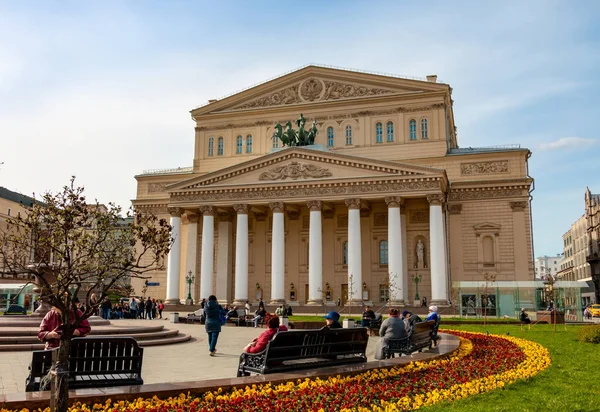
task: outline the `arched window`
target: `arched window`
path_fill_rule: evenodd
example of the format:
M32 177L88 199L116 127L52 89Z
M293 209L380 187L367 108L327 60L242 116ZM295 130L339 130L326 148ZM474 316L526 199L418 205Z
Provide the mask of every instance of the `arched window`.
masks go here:
M352 145L352 127L351 125L347 125L345 129L346 145Z
M237 138L236 149L236 154L241 154L242 152L243 142L243 138L240 134Z
M482 243L483 245L483 263L486 264L494 264L495 262L494 249L494 241L492 237L490 236L485 236Z
M383 136L382 123L379 123L379 121L376 125L376 143L382 143L383 141Z
M393 142L394 140L394 129L393 122L388 122L387 125L387 142Z
M214 154L214 137L210 137L208 141L208 151L207 155L209 156L213 156Z
M409 135L410 140L417 140L417 131L416 120L412 119L409 123Z
M218 139L218 143L217 154L218 156L222 156L224 152L224 139L223 137L219 137Z
M253 145L252 139L252 135L247 135L246 142L246 153L252 153L252 143Z
M427 119L421 119L421 138L424 139L428 139L428 123Z
M342 263L343 265L347 265L348 263L348 243L349 242L345 241L342 246L343 246L343 250Z
M381 240L379 246L379 264L382 265L387 265L388 263L388 241L386 240Z
M334 145L334 131L333 127L328 127L327 132L327 146L329 147L333 147Z
M272 140L273 142L272 147L274 148L278 148L279 146L279 138L277 136L273 135Z

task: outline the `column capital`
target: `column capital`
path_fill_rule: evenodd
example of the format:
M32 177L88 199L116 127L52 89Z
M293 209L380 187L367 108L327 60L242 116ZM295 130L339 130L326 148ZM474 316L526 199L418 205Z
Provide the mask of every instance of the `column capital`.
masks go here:
M308 207L310 211L321 211L322 206L322 202L319 200L312 200L306 202Z
M214 216L215 211L213 206L200 206L199 209L203 216Z
M449 205L448 206L448 212L452 215L460 214L462 210L462 204L451 204Z
M282 202L273 202L268 204L273 213L283 213L284 209L284 203Z
M402 197L398 196L392 196L390 197L385 197L385 201L388 207L388 208L393 207L402 207L404 204L404 200Z
M248 214L248 204L234 204L233 207L236 212L238 215L243 214Z
M352 198L350 199L345 199L345 204L347 205L348 209L360 209L361 205L361 200L358 198Z
M437 194L433 194L427 195L427 199L431 206L432 205L442 205L444 199L443 194L439 193Z
M199 217L197 213L187 211L185 214L188 223L198 223L198 217Z
M174 207L168 207L168 213L173 217L181 217L183 210L182 208Z
M527 206L527 202L525 201L521 201L519 202L510 202L510 206L514 213L515 212L522 212Z

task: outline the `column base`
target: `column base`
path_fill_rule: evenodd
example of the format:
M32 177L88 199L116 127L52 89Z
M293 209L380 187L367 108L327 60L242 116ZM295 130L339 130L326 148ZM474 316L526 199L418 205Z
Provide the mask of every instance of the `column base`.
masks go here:
M166 299L164 302L165 305L179 305L181 303L179 298L175 298L173 299Z
M319 306L323 305L323 304L322 300L309 300L306 304L306 306Z
M404 300L402 298L401 300L391 301L391 306L394 307L406 307L406 304Z
M368 306L366 305L372 306L372 303L367 301L359 300L350 300L352 301L347 301L345 304L345 306L359 307L360 306Z
M286 303L285 299L274 299L269 302L269 305L275 305L279 306L284 304Z
M186 299L186 303L184 304L188 305L192 305L194 304L194 300L192 299Z

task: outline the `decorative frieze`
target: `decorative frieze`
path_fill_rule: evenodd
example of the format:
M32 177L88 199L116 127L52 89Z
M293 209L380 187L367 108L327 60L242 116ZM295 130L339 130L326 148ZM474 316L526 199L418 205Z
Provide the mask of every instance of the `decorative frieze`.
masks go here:
M328 196L337 196L405 191L410 192L429 190L440 188L440 182L436 179L395 183L364 181L359 184L339 184L311 186L259 189L261 188L252 189L244 188L216 190L205 189L199 192L187 194L173 194L169 200L176 202L224 201L245 200L279 199L284 198L322 198Z
M331 170L316 165L292 161L291 163L268 170L260 174L259 179L261 181L267 181L291 179L294 180L301 179L331 177L332 175Z
M471 188L473 189L452 190L449 195L449 200L454 201L470 200L489 199L494 198L517 197L528 196L529 192L527 188Z
M169 213L167 205L138 205L136 206L135 207L135 213L138 214L153 214L151 215L167 214Z
M509 171L508 161L504 160L502 161L492 161L472 163L461 163L461 174L464 175L495 174L504 173L508 173Z
M167 183L149 183L148 188L148 193L163 192L165 189L167 185Z

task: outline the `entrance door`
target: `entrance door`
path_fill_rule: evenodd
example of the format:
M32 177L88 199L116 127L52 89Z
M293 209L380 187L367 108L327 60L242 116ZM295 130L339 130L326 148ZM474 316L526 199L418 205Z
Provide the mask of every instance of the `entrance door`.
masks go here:
M309 299L309 285L307 284L305 284L305 291L304 302L307 303Z
M348 299L348 284L342 284L342 289L341 298L342 306L346 306L345 305Z

